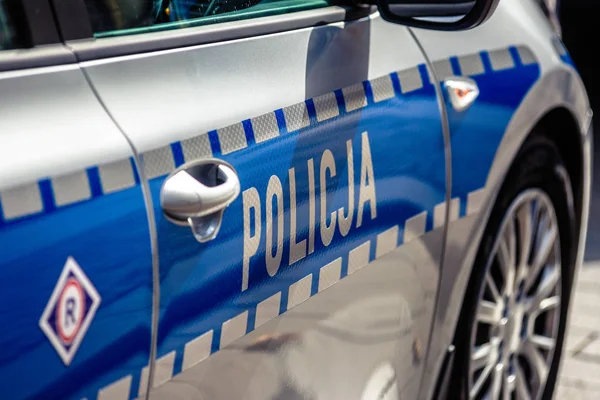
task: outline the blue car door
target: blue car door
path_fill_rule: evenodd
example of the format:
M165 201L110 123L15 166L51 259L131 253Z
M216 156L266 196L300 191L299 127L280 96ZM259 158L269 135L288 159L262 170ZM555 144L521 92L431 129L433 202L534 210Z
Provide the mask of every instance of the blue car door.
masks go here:
M174 1L149 28L127 20L123 32L96 22L103 12L91 13L96 38L69 43L102 101L141 155L143 179L149 180L159 253L155 271L160 291L157 300L156 358L150 368L139 371L140 381L149 383L151 398L313 398L346 399L377 396L384 390L396 391L410 399L417 395L432 321L446 212L445 147L435 89L420 51L406 28L385 22L376 14L350 12L322 1L279 1L261 3L237 14L228 13L228 2L216 7L225 13L206 18L195 8L188 14L176 14L187 4ZM131 386L131 396L143 396L147 388Z
M151 332L152 279L150 233L144 198L131 147L96 98L82 72L62 45L53 45L46 48L67 64L0 72L0 326L0 399L113 399L139 383L139 371L148 364ZM20 57L36 59L37 48L18 50ZM1 69L10 68L9 57L0 61Z

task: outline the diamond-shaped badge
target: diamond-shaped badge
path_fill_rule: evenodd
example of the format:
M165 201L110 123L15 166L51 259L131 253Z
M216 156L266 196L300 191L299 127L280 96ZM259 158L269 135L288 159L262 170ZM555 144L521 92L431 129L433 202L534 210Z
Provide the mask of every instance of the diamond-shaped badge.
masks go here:
M81 268L73 258L69 256L39 322L39 325L66 366L70 364L82 341L102 300L97 291Z

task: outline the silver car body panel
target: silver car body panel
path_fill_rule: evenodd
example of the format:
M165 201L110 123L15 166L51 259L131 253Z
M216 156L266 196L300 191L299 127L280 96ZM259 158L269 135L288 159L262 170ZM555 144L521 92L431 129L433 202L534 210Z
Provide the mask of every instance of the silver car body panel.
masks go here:
M540 72L504 128L481 186L468 193L472 201L445 202L444 158L443 137L433 128L441 119L430 91L418 98L403 86L416 76L426 82L425 59L407 28L387 23L376 13L356 21L343 22L345 10L335 7L191 29L71 43L31 53L22 65L0 57L0 70L53 63L70 64L0 73L0 100L0 236L8 245L0 254L0 263L17 283L35 275L36 294L6 292L4 304L24 303L27 316L15 332L36 345L31 348L17 346L0 359L0 371L11 371L10 387L0 382L0 393L42 394L73 398L127 399L148 394L151 398L248 399L294 397L361 399L431 398L446 351L451 342L475 254L500 186L516 152L538 120L555 106L568 109L580 125L584 172L578 265L582 260L590 193L591 142L589 106L581 81L559 46L550 26L533 1L502 0L492 18L473 30L458 32L413 31L441 79L453 75L455 64L478 70L486 57L510 54L512 62L498 57L495 61ZM314 255L287 269L288 251L284 250L283 271L253 288L256 273L250 273L250 290L236 294L242 271L240 238L244 227L241 198L226 211L223 230L205 259L190 233L163 220L157 198L163 177L183 161L215 154L241 166L242 190L268 186L252 179L287 174L289 166L301 171L313 157L318 175L319 158L325 153L317 138L334 147L333 133L345 132L352 113L363 107L368 124L359 126L369 131L376 172L399 165L411 174L428 160L439 175L427 181L378 182L381 198L396 206L405 200L418 205L414 216L405 204L393 226L371 225L367 235L353 226L349 238L334 237L332 246L317 247ZM78 352L67 368L37 325L66 259L73 254L103 299ZM420 138L414 125L406 128L430 158L403 143L400 154L386 154L378 139L404 143L397 131L375 122L378 111L402 128L411 115L431 136ZM253 152L275 161L298 150L303 167L285 162L272 172ZM359 175L365 144L357 134L354 146L355 176ZM316 106L289 123L285 111L303 104ZM313 140L302 145L290 131L294 123ZM445 258L441 254L446 216L449 221ZM348 185L341 184L330 200L346 196ZM220 300L198 309L204 298L221 295ZM21 316L7 307L5 325ZM339 181L349 174L336 157ZM39 375L47 377L27 387L27 378ZM311 227L298 226L299 242ZM202 275L203 269L221 279L212 281ZM247 133L254 121L268 124ZM389 114L404 107L414 114ZM256 253L266 257L264 239ZM309 214L306 200L297 212ZM313 27L321 15L328 24ZM264 128L275 120L278 132ZM286 243L290 238L286 205ZM158 251L149 241L150 236L158 240ZM33 240L53 235L54 241ZM212 286L197 284L206 278ZM410 197L420 191L429 195Z

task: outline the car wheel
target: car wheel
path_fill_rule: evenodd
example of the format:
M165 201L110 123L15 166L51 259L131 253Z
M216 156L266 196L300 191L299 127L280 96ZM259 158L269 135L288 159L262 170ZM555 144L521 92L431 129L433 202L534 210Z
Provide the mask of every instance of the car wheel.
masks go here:
M575 248L572 244L575 222L571 185L559 153L554 144L545 137L536 135L526 142L509 172L494 206L479 249L457 330L455 342L457 358L453 381L460 384L453 393L464 399L551 399L561 355L571 286L571 267Z

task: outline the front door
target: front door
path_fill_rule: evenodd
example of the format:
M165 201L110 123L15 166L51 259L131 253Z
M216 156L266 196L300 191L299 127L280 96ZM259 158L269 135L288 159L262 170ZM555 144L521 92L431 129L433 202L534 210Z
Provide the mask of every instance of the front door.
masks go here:
M206 6L177 1L158 4L152 26L135 18L113 25L97 22L116 19L106 11L89 9L97 39L70 43L99 96L141 156L144 174L151 188L159 255L157 274L160 286L156 362L142 372L141 382L150 382L152 398L308 398L328 399L377 398L387 389L409 399L417 395L429 336L438 281L446 194L444 142L435 91L422 55L406 28L384 22L377 14L331 6L324 1L277 1L241 4L215 1ZM176 168L190 172L191 181L181 191L191 190L199 179L206 189L228 179L234 191L239 179L239 194L226 209L203 217L177 220L164 208L166 185ZM147 388L140 385L131 391L142 396ZM208 165L205 170L197 170L200 160Z

